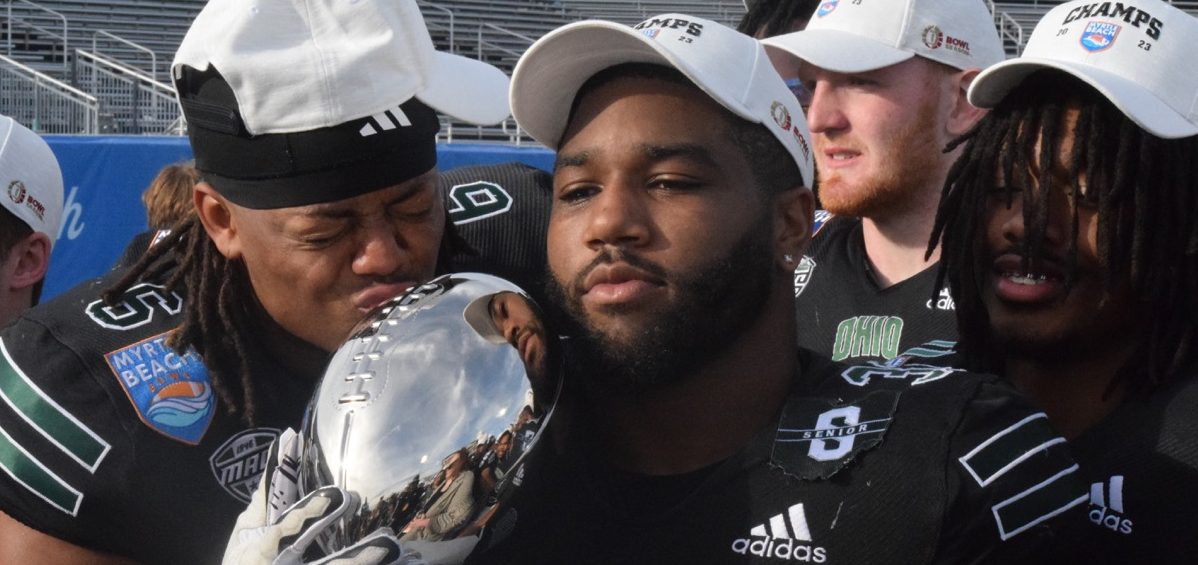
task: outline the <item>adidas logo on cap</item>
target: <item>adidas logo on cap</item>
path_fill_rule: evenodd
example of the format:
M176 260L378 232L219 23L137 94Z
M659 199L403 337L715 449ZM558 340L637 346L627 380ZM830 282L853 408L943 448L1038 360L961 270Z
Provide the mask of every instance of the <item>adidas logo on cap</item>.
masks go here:
M377 134L381 131L388 131L396 129L398 127L408 127L412 126L412 122L404 112L401 107L398 106L367 118L366 123L359 132L362 137L369 137Z
M750 531L750 537L735 540L731 547L732 551L742 555L752 555L766 558L815 563L823 563L827 561L826 548L812 545L812 538L805 514L804 505L801 503L790 506L786 514L778 514L770 518L768 522L753 527Z

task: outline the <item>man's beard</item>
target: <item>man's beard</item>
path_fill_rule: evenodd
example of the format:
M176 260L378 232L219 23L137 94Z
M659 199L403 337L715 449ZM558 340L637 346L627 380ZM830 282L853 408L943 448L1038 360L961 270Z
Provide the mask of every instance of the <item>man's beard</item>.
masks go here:
M873 176L859 180L857 186L850 185L837 173L822 174L822 167L818 174L819 195L822 207L836 215L854 217L881 217L906 209L920 201L916 196L937 180L942 170L943 149L938 142L935 115L939 108L939 100L928 99L917 109L918 117L905 129L895 132L876 146L874 156L878 162Z
M557 303L562 305L580 331L570 343L567 365L568 374L589 386L598 386L609 392L630 395L680 382L726 351L763 312L771 291L773 262L771 251L769 222L759 221L724 255L689 273L673 273L632 253L604 251L565 288L555 277L550 277L550 292ZM649 318L653 320L651 326L641 328L625 338L616 338L595 327L587 318L581 302L581 282L595 266L621 261L673 283L678 290L676 299L658 306Z

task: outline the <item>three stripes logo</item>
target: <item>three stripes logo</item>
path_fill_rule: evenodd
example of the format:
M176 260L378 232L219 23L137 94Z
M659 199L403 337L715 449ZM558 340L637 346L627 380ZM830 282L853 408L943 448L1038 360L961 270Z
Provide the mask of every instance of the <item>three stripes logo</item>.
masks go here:
M1109 481L1109 489L1107 483L1100 482L1092 484L1089 498L1091 509L1089 513L1089 520L1095 524L1125 535L1132 533L1133 523L1130 519L1124 518L1123 490L1124 476L1120 475L1113 475Z
M409 127L413 125L408 117L399 106L370 116L359 132L362 137L369 137L377 134L383 131L388 131L396 129L399 127Z
M1075 473L1079 468L1069 455L1064 438L1058 436L1048 423L1046 414L1040 412L1029 416L993 434L959 459L960 464L978 485L992 492L994 497L1002 500L991 507L1001 539L1005 541L1033 527L1085 502L1087 498L1082 484L1077 484Z
M827 560L826 548L813 546L812 539L803 504L791 505L785 514L778 514L772 517L765 523L760 524L750 529L750 538L741 538L734 541L731 550L741 555L752 555L760 557L804 562L823 563Z
M65 454L89 473L94 473L111 448L109 444L48 396L15 364L2 339L0 342L0 400L46 441ZM84 494L44 464L10 434L10 430L0 428L0 469L23 487L55 508L73 516L77 516Z

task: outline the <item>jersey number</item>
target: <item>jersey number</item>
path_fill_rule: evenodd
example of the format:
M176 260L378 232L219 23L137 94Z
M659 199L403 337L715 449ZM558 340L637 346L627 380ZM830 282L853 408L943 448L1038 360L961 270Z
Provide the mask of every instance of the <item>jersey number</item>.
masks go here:
M505 189L498 185L493 183L479 181L472 183L454 186L449 193L451 205L449 212L450 220L456 225L462 225L486 218L505 213L511 209L514 199Z
M143 283L134 286L125 292L116 304L109 306L99 299L89 304L86 309L88 316L101 327L122 331L134 329L150 323L153 319L156 310L168 316L178 314L182 308L183 300L176 292L167 293L163 286Z

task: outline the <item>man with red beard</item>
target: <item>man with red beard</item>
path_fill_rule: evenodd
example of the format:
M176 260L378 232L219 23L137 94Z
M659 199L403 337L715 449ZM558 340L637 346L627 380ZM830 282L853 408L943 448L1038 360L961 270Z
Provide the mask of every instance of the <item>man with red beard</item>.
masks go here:
M942 368L847 367L797 347L791 283L796 261L810 239L813 207L810 145L801 108L758 42L716 23L680 14L665 14L631 27L600 21L576 22L544 36L525 53L512 76L513 114L528 133L557 152L547 245L552 294L574 323L565 365L568 382L546 433L557 450L539 450L511 504L496 515L471 560L480 563L908 563L1023 562L1036 554L1055 516L1079 516L1085 493L1062 440L998 378Z
M834 217L825 223L794 274L801 345L846 362L892 359L915 346L933 343L919 350L923 355L937 355L950 347L956 336L952 299L934 285L936 254L924 256L943 180L959 152L944 152L947 142L969 130L984 113L966 100L966 89L980 69L1003 60L1003 51L989 11L981 0L912 0L883 2L826 1L819 6L805 30L764 40L768 48L786 52L800 59L799 79L812 95L807 115L814 139L821 205Z
M1100 553L1091 563L1193 563L1198 555L1198 521L1192 517L1198 492L1198 381L1194 375L1198 342L1198 68L1192 47L1198 40L1198 19L1158 0L1100 3L1083 1L1067 2L1047 13L1034 30L1023 56L983 71L968 93L972 102L993 109L973 133L949 179L937 219L936 240L943 243L942 266L959 306L960 348L968 367L1001 373L1037 403L1066 437L1091 487L1087 510L1090 529L1083 544Z

